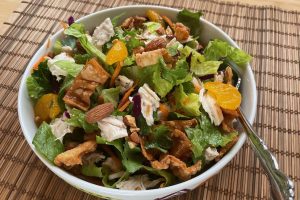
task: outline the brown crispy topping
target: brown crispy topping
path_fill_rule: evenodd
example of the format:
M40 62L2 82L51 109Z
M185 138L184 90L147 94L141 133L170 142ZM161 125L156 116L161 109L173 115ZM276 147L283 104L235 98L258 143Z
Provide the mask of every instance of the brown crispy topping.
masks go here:
M94 141L90 140L78 145L74 148L66 151L56 156L55 160L54 158L54 162L57 166L61 166L63 165L67 166L82 165L82 156L86 154L92 152L96 150L97 145L96 141Z
M86 117L85 118L88 123L94 123L103 119L106 117L108 117L114 110L114 105L111 103L106 103L99 105L90 110L86 113Z
M123 117L123 121L125 124L126 125L132 128L136 128L137 127L135 118L134 117L130 115L127 115Z
M228 133L229 133L235 130L233 127L233 120L239 116L238 112L236 110L232 110L222 109L223 114L224 118L224 120L222 122L221 126L224 131Z
M177 129L181 131L184 131L185 128L191 127L195 127L197 124L198 123L196 119L192 119L190 120L180 120L166 121L162 121L161 123L173 129Z
M185 161L192 156L192 144L190 140L188 138L185 133L177 129L175 129L175 130L171 132L171 137L173 141L173 145L171 149L169 150L170 154L180 159L181 160Z
M145 17L137 16L133 16L135 17L130 17L124 20L122 24L121 23L121 28L126 29L132 29L134 27L141 27L142 25L146 20L146 18Z
M101 66L96 60L97 59L91 59L86 65L75 79L72 85L68 90L66 94L63 99L65 103L71 106L81 109L85 111L89 108L90 104L90 97L94 91L96 87L100 84L104 84L107 80L109 77L109 75Z
M170 19L166 16L164 16L166 15L162 16L163 20L169 25L170 28L171 26L172 30L175 30L175 26L171 19Z
M139 144L141 139L140 138L137 132L134 132L130 134L129 137L129 138L131 141L136 143Z
M181 23L176 23L175 26L175 35L176 39L180 42L182 42L188 39L190 34L190 29Z
M176 176L182 180L187 180L191 178L191 176L196 174L201 168L201 161L198 161L193 165L189 167L182 161L174 156L170 155L164 155L160 161L155 161L151 162L151 166L156 169L166 169L170 168L174 174Z
M137 47L132 50L133 52L133 54L142 53L144 52L144 47L143 46L139 46Z
M165 33L165 30L163 26L161 26L155 31L160 35L165 35L166 31Z
M158 49L165 48L167 44L167 43L166 39L159 37L157 38L156 38L151 41L146 45L145 50L146 51L150 51Z
M227 66L229 67L226 67L225 72L224 79L225 77L225 83L230 84L234 83L232 81L233 75L231 67Z
M153 155L145 149L144 142L142 139L139 139L140 143L143 156L149 161L154 161L155 159Z

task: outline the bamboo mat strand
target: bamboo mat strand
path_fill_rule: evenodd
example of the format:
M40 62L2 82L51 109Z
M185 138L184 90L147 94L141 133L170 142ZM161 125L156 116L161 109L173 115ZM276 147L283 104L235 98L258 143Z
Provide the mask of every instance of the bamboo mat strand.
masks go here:
M20 80L29 60L39 47L43 43L53 34L61 28L59 22L64 21L70 16L77 18L102 9L124 5L142 4L161 5L176 8L186 8L204 11L204 18L214 23L226 32L247 52L253 56L252 66L257 85L258 97L257 116L254 124L254 128L266 142L278 160L281 169L292 178L295 184L296 199L300 197L300 127L299 123L300 93L300 12L294 11L288 11L270 6L266 7L219 1L215 0L189 0L181 1L159 0L114 0L110 1L84 0L43 0L27 0L22 2L20 9L16 10L12 19L5 23L6 28L0 31L0 199L97 199L72 187L57 177L43 165L30 149L24 138L18 121L17 110L17 94ZM262 169L249 144L245 144L235 158L217 175L212 178L197 189L181 196L173 198L178 200L211 199L270 199L268 181Z

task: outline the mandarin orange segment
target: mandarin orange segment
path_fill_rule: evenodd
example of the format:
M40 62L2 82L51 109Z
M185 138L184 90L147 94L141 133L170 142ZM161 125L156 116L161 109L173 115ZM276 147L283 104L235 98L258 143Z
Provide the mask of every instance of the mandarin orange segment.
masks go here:
M59 115L61 111L58 102L58 98L56 94L50 93L49 94L43 95L37 102L34 108L35 116L39 119L37 120L41 122L44 121L48 122L55 118Z
M112 47L111 48L108 52L106 58L106 60L107 64L111 65L117 62L123 61L128 55L128 52L125 44L121 41L118 40L114 42Z
M235 110L240 106L242 97L238 90L238 89L233 86L232 85L219 82L208 82L204 84L204 88L209 91L207 92L216 99L218 105L222 108L230 110Z

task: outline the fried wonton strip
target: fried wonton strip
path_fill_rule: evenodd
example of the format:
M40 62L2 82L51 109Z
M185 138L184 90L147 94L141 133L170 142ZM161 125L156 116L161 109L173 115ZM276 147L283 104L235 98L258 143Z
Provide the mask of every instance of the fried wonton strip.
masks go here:
M90 105L90 97L93 93L98 85L101 85L105 83L109 77L110 76L102 67L97 61L96 59L90 59L85 66L77 76L74 81L72 85L68 90L66 94L63 99L65 103L73 107L75 107L85 111L87 111Z
M156 169L166 169L170 168L174 174L176 176L180 179L183 180L187 180L191 178L191 176L196 174L201 168L201 161L198 161L193 165L189 167L187 167L186 163L185 163L179 159L174 156L170 155L166 155L159 161L155 161L151 162L151 166Z
M176 129L171 133L171 137L173 141L173 145L171 149L169 150L170 154L184 161L191 157L192 155L192 144L190 140L188 138L185 133L177 129Z
M192 119L190 120L180 120L166 121L162 121L161 123L173 129L177 129L181 131L184 131L185 128L191 127L195 127L197 124L198 123L196 119Z
M69 167L70 166L78 165L82 165L82 156L88 153L92 152L96 150L97 145L96 141L92 140L80 144L74 148L66 151L56 156L56 157L54 160L55 165L60 166L64 165L65 166Z

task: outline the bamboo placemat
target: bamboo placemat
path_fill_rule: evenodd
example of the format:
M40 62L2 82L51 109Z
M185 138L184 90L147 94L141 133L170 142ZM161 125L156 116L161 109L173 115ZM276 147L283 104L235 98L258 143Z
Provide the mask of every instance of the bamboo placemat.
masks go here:
M189 0L182 1L152 0L152 4L181 8L199 9L205 13L205 18L219 26L233 38L242 48L253 56L252 66L257 84L258 96L257 116L254 126L257 131L267 143L279 161L280 168L291 177L295 184L296 199L300 197L300 147L300 117L299 113L300 105L300 69L299 65L300 49L300 12L287 11L272 7L260 7L228 2ZM72 187L60 179L47 169L31 151L22 134L18 120L17 111L17 93L21 77L26 65L41 43L60 28L59 21L65 20L71 15L77 18L101 9L132 4L149 4L150 0L115 0L111 1L81 0L47 0L43 1L35 0L23 1L22 5L11 20L5 24L5 29L0 30L0 146L0 199L97 199ZM217 175L195 190L175 199L270 199L268 182L262 170L249 145L245 144L236 157Z

